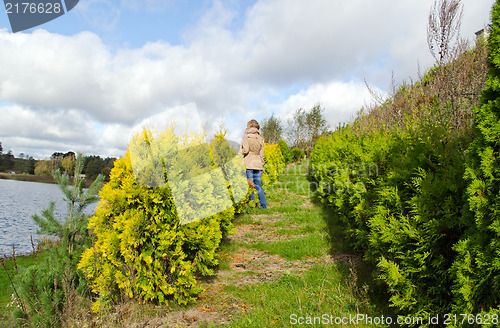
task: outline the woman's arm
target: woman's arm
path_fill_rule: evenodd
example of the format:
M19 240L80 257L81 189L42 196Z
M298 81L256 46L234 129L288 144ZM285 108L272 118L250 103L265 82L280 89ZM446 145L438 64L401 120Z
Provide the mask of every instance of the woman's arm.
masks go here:
M261 160L263 166L265 163L264 154L264 150L265 144L264 140L262 140L262 145L259 153Z
M242 146L242 153L244 156L248 154L249 152L249 147L248 138L243 137Z

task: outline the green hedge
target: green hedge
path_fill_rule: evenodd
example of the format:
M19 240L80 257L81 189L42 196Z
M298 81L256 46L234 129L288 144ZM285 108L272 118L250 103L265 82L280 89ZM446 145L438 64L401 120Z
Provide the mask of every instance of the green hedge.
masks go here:
M488 61L490 69L482 96L481 106L477 107L475 111L476 115L475 138L469 150L466 172L468 203L473 213L464 223L466 230L460 241L454 248L462 260L454 263L453 269L456 273L456 284L453 291L457 296L457 310L461 310L476 313L482 311L489 311L493 314L499 314L500 296L500 91L500 1L496 1L492 13L492 24L488 43L489 49L489 56Z
M379 131L359 136L348 126L328 137L319 140L311 156L310 172L318 184L318 196L335 214L344 225L346 234L353 247L378 267L377 277L385 283L391 295L391 304L403 312L414 315L451 312L451 291L453 284L451 265L456 258L456 253L451 248L457 241L463 229L460 218L467 213L464 196L465 182L462 178L464 171L463 145L468 143L464 140L451 138L446 140L448 129L446 125L414 123L420 125L414 130Z
M454 98L439 97L431 86L436 81L430 78L424 83L401 87L395 97L366 114L362 114L353 122L318 140L310 158L310 175L317 185L317 197L343 226L347 240L355 250L374 265L375 275L385 286L390 298L390 303L400 314L418 316L470 313L498 318L500 301L500 85L500 6L498 0L493 11L493 23L489 44L489 57L490 69L480 106L473 110L475 104L466 97L461 99L449 92ZM451 66L446 66L446 74L454 74ZM470 74L470 79L481 79L479 75ZM475 125L466 118L475 116ZM474 51L470 51L465 56L472 56ZM490 319L490 324L485 326L496 326Z
M292 154L290 149L287 144L284 140L280 140L278 143L279 146L281 150L285 163L286 164L292 162Z
M262 179L263 186L265 187L278 181L279 177L283 173L285 166L285 159L282 153L280 146L277 144L273 144L265 143L264 154L265 160L264 171Z
M290 150L291 154L291 160L294 162L300 161L300 160L304 159L305 155L305 153L302 149L298 148L294 148Z

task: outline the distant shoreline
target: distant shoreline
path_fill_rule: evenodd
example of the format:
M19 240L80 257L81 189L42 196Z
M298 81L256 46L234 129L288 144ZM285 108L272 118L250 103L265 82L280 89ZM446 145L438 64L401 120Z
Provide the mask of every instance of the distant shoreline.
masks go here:
M41 176L22 174L21 174L0 173L0 179L4 179L22 181L36 182L45 183L49 183L54 184L56 183L53 178L54 177L48 176Z
M21 181L34 182L42 183L55 184L56 184L56 181L50 176L41 176L22 174L16 174L4 173L0 172L0 179ZM87 188L91 185L93 181L91 180L85 180L85 182L84 186ZM70 183L72 183L73 178L70 178Z

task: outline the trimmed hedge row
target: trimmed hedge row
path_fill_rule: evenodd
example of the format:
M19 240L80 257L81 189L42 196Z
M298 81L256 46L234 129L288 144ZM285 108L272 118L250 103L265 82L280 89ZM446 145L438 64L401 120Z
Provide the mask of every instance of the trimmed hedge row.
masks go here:
M396 114L379 111L359 118L352 124L339 128L332 134L319 139L311 155L310 168L311 178L318 184L317 196L343 226L348 240L354 248L376 267L375 275L385 285L390 297L390 305L405 315L426 317L437 314L480 314L484 320L482 327L498 326L500 311L500 78L500 1L496 1L493 11L493 23L489 40L489 72L479 108L460 108L466 115L475 113L475 126L456 125L456 113L449 102L441 100L434 94L416 93L417 86L404 86L399 91L399 98L392 100L399 110L399 120L391 126L366 119L378 115L388 117L387 122L395 122ZM403 93L412 93L405 99L414 99L409 104L401 101ZM418 91L427 90L420 84ZM403 108L412 108L406 114Z
M356 135L349 126L327 138L319 140L311 156L310 172L318 183L318 196L344 225L346 234L355 249L378 267L377 277L385 283L391 295L390 303L404 313L420 316L451 311L452 289L454 278L451 266L457 258L452 246L458 242L463 230L463 216L470 215L466 208L464 192L466 185L462 177L464 172L463 147L468 141L457 139L443 140L448 132L446 125L430 124L421 126L415 131L401 130L388 133L380 131L369 135Z

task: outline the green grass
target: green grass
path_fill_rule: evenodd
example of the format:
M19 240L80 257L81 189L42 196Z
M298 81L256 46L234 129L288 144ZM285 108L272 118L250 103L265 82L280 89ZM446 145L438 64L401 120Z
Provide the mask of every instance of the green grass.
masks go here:
M8 276L12 279L16 274L16 270L14 267L14 262L11 258L4 262L7 269L7 273L2 264L0 267L0 306L4 308L6 304L10 302L10 297L13 292L12 286ZM16 256L16 261L19 271L35 263L34 257L31 255L27 256Z
M250 248L261 250L271 254L275 254L287 260L298 260L310 257L321 257L327 254L329 245L326 239L313 234L302 237L298 237L284 241L277 241L270 243L260 241L249 245Z
M281 235L299 235L315 232L314 227L307 225L305 226L300 226L296 228L286 229L287 228L278 229L276 232L276 234Z
M11 296L14 292L10 279L13 279L16 274L16 270L14 265L14 261L11 259L4 260L3 258L1 261L5 261L5 266L0 264L0 320L7 316L9 313L7 306L11 301ZM19 270L23 270L22 269L34 264L36 262L32 254L28 256L16 256L16 263Z
M259 220L255 219L252 215L248 214L238 216L235 220L235 224L238 225L249 224L256 225L260 225L263 223Z
M350 266L333 263L321 263L299 274L292 274L287 270L286 274L277 280L268 282L246 285L242 287L234 286L226 286L224 291L249 305L252 310L232 321L229 327L281 327L302 326L293 322L300 317L318 317L322 319L336 317L355 316L359 313L376 316L387 312L387 308L376 300L374 304L370 297L375 289L371 279L371 268L360 265L355 269ZM313 257L320 258L346 248L334 245L342 242L341 235L333 232L338 232L339 228L331 225L336 224L324 208L312 204L305 172L305 162L286 171L277 184L265 190L268 201L272 206L265 212L250 210L248 214L236 218L236 225L257 223L266 226L277 235L291 237L272 241L259 241L249 244L243 244L237 241L232 244L238 247L246 247L277 255L291 262ZM254 214L265 214L274 219L266 222L266 218L255 219ZM217 327L213 324L205 323L200 327ZM323 327L324 322L306 326ZM361 322L355 327L368 327ZM351 326L332 324L330 326Z
M294 326L294 321L301 317L319 317L325 320L326 316L338 317L355 316L358 312L368 314L373 313L373 309L364 295L359 295L355 287L345 282L345 276L348 270L344 267L333 264L322 264L316 266L301 276L287 275L274 282L241 287L227 286L227 291L238 296L251 305L253 310L244 316L232 322L228 327L287 327ZM307 326L316 327L325 326L321 324ZM366 327L361 324L357 327Z
M266 191L269 202L273 207L267 210L266 214L273 215L284 218L269 224L270 227L281 228L274 231L278 235L288 235L292 238L288 240L279 240L270 242L260 241L246 246L259 250L278 255L288 260L297 260L309 257L321 257L327 254L329 247L327 233L328 231L327 222L324 218L324 214L321 208L313 205L304 207L304 204L309 201L309 183L304 174L295 174L297 173L306 173L305 162L289 168L276 184L271 187ZM288 228L292 225L297 225L300 227ZM304 235L306 236L292 237L294 235Z

